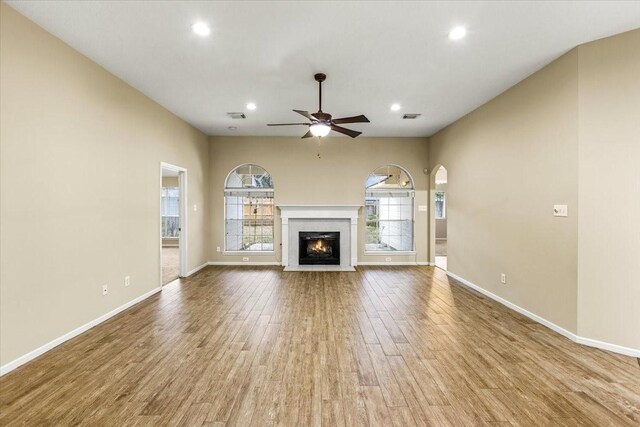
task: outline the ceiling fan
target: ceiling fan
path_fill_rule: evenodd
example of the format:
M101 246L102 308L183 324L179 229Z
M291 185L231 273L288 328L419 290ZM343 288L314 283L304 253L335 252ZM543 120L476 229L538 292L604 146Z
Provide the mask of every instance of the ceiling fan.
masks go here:
M318 112L311 114L307 111L293 109L293 111L309 119L310 123L292 123L268 124L268 126L281 126L302 125L310 127L308 131L302 138L307 138L315 136L322 137L328 135L331 130L347 135L353 138L359 136L362 132L356 131L339 126L340 124L355 123L366 123L370 122L366 116L362 115L357 116L333 119L331 115L322 111L322 82L326 80L326 75L322 73L314 74L315 79L319 84L319 108Z

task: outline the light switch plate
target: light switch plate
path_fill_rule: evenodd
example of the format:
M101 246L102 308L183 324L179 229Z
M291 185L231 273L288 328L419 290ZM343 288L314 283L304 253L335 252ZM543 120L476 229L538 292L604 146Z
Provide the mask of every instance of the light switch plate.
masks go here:
M559 217L567 217L568 215L568 209L567 205L554 205L553 210L553 212L554 216Z
M428 207L425 205L420 205L419 204L418 209L420 212L424 212L428 211Z
M193 211L197 211L197 204L194 204L193 207Z

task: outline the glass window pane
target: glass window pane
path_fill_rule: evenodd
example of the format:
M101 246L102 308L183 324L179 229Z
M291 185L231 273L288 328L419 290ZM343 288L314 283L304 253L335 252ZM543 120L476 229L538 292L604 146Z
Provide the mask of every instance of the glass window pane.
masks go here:
M413 183L407 172L403 169L397 166L392 165L388 165L379 168L369 175L366 182L366 188L370 189L374 188L378 189L385 188L390 188L413 189Z
M272 178L265 169L258 165L247 164L238 167L229 174L225 187L226 221L226 250L273 251L273 238L274 204L273 193L262 190L251 190L255 189L273 189L273 183ZM230 236L235 236L235 243Z
M408 174L403 168L393 165L388 165L376 169L368 178L366 183L367 193L365 200L365 250L404 251L413 251L413 217L414 213L413 184Z

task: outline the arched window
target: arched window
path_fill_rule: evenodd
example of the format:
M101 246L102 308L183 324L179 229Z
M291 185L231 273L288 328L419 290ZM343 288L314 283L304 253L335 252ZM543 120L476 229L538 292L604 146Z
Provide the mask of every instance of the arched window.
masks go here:
M225 252L272 252L274 248L274 192L272 179L269 173L262 167L250 164L239 166L229 173L226 180L224 193L225 201Z
M399 166L391 165L386 165L378 168L368 176L366 183L365 204L366 228L365 251L369 252L380 251L413 251L414 215L414 187L413 182L408 172Z

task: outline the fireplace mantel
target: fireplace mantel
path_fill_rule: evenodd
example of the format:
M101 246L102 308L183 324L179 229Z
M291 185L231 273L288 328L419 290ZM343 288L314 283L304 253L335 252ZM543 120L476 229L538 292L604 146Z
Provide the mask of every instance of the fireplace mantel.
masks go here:
M277 205L280 211L282 239L282 264L285 268L285 271L313 269L314 270L331 270L354 271L357 264L357 228L359 212L362 205ZM314 221L331 220L344 220L348 221L349 236L344 236L349 243L349 251L348 258L337 268L330 266L303 266L291 265L292 253L298 250L290 245L289 226L290 220L307 220L311 225Z

